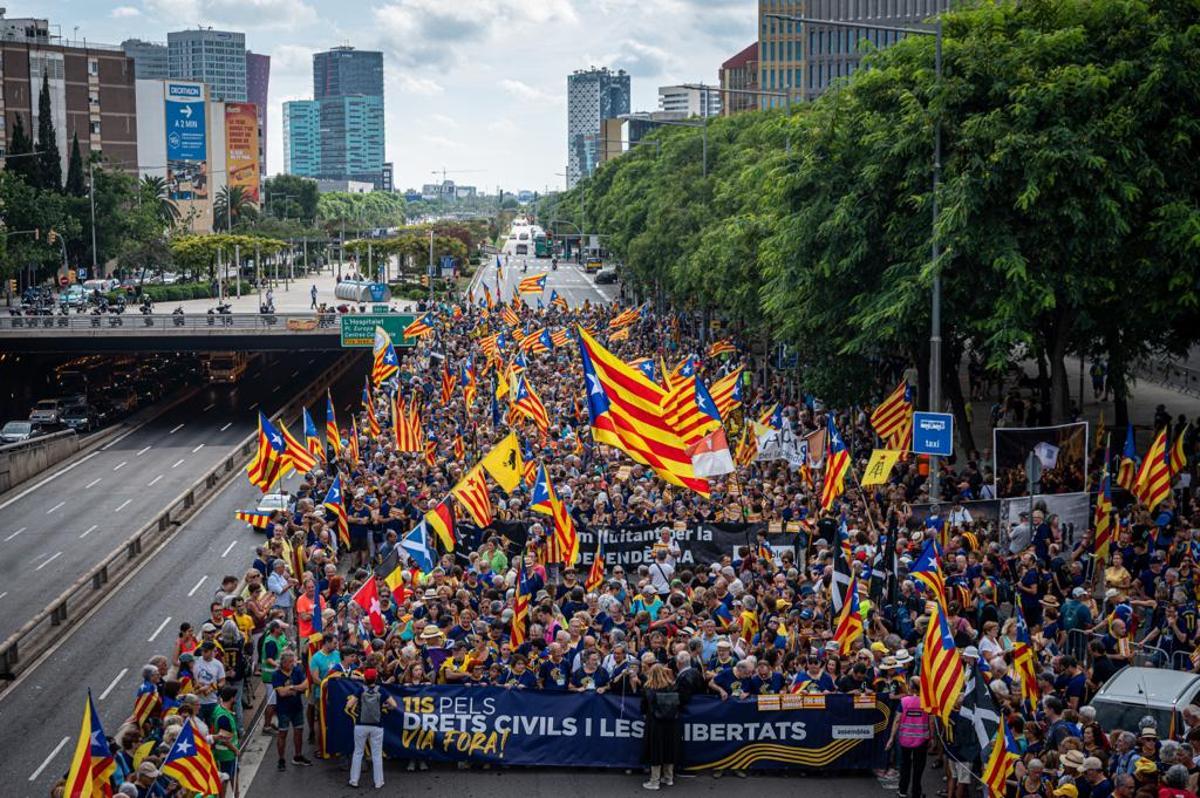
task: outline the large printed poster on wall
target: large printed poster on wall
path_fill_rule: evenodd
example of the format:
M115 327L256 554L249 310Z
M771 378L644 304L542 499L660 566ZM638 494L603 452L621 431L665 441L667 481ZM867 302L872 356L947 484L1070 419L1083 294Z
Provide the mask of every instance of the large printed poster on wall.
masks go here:
M1041 476L1037 493L1049 495L1086 492L1088 426L1086 421L1049 427L1015 428L998 428L994 430L993 439L996 497L1002 499L1029 496L1026 464L1031 454L1041 463Z
M167 145L167 189L170 199L180 201L206 200L209 194L205 89L202 83L185 83L170 81L166 83L165 118Z
M242 187L244 195L255 204L259 203L260 189L259 147L257 117L257 106L252 103L239 103L227 102L225 106L225 115L227 178L227 185Z

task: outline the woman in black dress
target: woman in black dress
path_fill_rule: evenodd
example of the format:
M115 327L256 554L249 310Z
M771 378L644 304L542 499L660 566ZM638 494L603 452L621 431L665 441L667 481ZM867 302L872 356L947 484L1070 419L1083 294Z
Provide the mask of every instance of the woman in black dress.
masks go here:
M648 672L642 697L642 708L646 722L645 737L645 756L650 769L650 778L642 786L649 790L659 790L661 785L672 786L674 778L674 767L680 756L682 734L680 697L672 671L666 665L656 664Z

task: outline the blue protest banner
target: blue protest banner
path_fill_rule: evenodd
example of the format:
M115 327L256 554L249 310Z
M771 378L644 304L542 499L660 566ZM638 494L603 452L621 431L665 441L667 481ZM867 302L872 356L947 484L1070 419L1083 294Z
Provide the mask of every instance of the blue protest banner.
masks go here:
M942 456L951 456L953 449L953 414L916 411L913 415L913 451L918 454Z
M638 698L606 694L540 691L483 686L401 686L383 685L386 694L395 698L400 710L384 713L384 752L391 758L536 766L637 768L641 762L644 721ZM682 717L684 766L694 770L805 768L867 769L881 765L890 715L888 706L871 695L821 694L783 694L721 700L708 696L693 697ZM321 719L327 753L350 754L353 750L353 718L345 712L346 698L363 690L361 681L336 677L326 681L322 691Z

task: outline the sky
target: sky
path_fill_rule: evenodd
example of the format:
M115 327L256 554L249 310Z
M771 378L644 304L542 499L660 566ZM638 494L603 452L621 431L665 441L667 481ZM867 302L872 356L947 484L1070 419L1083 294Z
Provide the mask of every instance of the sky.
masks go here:
M630 72L633 110L656 110L658 86L686 82L716 83L719 64L755 40L757 0L339 0L42 0L7 4L7 17L48 17L54 34L114 45L129 37L166 42L166 32L201 25L246 33L247 49L272 56L268 129L268 172L282 172L282 102L310 98L312 53L345 44L385 53L386 158L394 163L397 188L410 188L445 177L489 191L561 189L566 159L566 77L572 71L594 65Z

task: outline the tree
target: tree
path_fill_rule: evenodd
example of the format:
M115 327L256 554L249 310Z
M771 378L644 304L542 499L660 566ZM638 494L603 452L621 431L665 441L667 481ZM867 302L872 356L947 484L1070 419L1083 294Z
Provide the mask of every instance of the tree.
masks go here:
M217 194L214 204L214 229L224 229L229 232L232 227L242 222L247 215L253 213L253 204L243 187L239 185L225 185Z
M279 219L297 219L306 224L313 224L317 218L318 194L316 181L293 175L277 175L268 179L263 186L263 215Z
M16 113L6 161L6 171L19 176L31 185L36 185L36 177L38 166L36 158L31 155L33 148L31 139L25 128L24 119L20 113Z
M178 205L169 196L165 178L155 175L144 175L139 186L139 193L143 201L153 205L156 209L157 216L162 224L168 227L175 225L179 220L181 215Z
M34 159L37 163L37 185L41 188L57 191L62 189L62 176L61 157L57 142L53 119L48 77L48 73L44 73L42 87L39 95L38 114L37 154Z
M80 197L86 194L87 188L84 182L82 160L77 131L73 135L71 153L69 159L67 176L64 191L69 195Z

